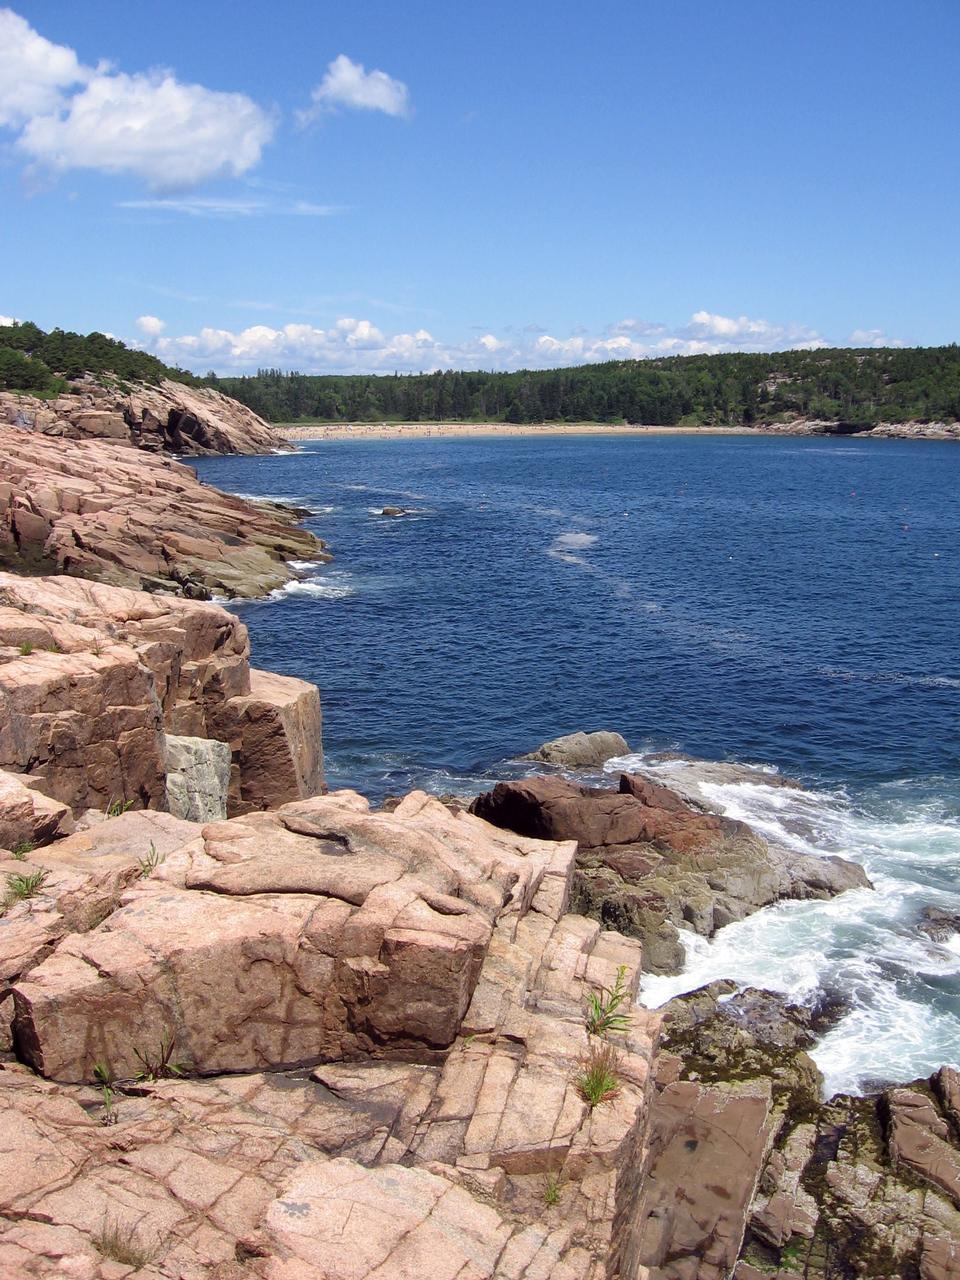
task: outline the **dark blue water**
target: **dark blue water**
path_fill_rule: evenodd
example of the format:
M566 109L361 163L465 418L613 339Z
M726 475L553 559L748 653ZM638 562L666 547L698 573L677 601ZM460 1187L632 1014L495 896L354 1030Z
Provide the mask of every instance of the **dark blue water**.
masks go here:
M270 600L237 606L251 630L256 663L317 682L323 694L328 780L378 796L420 785L434 791L478 790L487 779L528 770L510 758L563 731L604 727L621 731L641 755L659 747L776 766L806 783L802 791L759 785L714 788L714 803L781 843L811 853L839 853L864 863L876 887L826 902L781 903L721 930L710 943L691 936L684 974L644 982L652 1003L724 975L807 999L823 988L844 992L852 1008L814 1051L831 1091L927 1074L942 1062L960 1063L960 938L938 946L916 930L921 909L929 904L960 912L960 564L960 448L951 444L759 438L552 438L316 443L297 455L202 460L201 477L229 490L290 500L317 511L308 525L328 541L337 558ZM385 504L415 509L399 520L377 514Z
M828 442L800 438L555 438L313 443L296 455L202 460L199 474L221 487L332 509L307 523L330 543L337 560L316 578L316 590L242 607L259 664L308 678L322 687L330 781L375 789L394 769L476 771L561 732L590 727L618 728L635 745L680 747L694 754L770 761L806 778L861 781L960 771L957 731L960 706L960 448L931 442ZM417 516L391 520L371 513L386 504L418 508Z

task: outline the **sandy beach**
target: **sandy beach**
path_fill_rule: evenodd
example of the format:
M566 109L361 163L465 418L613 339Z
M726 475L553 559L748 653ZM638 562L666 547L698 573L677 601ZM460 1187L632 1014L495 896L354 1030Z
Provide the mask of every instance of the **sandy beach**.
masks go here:
M326 440L392 440L434 437L497 437L578 436L693 435L756 435L764 433L755 429L735 427L700 427L621 425L586 423L567 424L547 423L519 424L497 423L419 423L287 424L279 423L274 426L287 439L293 441Z

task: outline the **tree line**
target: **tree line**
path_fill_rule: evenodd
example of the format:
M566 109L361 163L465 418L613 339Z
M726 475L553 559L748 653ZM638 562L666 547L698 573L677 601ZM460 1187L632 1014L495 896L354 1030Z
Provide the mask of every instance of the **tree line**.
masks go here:
M153 355L127 347L123 342L98 332L85 335L60 329L45 332L30 321L0 327L0 389L30 392L37 395L53 395L66 388L68 380L90 373L122 380L156 382L163 378L192 383L198 381L186 371L169 367Z
M310 375L267 368L241 378L207 375L204 381L243 402L269 421L390 421L621 422L657 425L747 425L806 417L866 426L886 422L960 420L960 345L931 348L829 349L758 354L737 353L620 361L541 371L496 372L448 371L425 374L361 375Z

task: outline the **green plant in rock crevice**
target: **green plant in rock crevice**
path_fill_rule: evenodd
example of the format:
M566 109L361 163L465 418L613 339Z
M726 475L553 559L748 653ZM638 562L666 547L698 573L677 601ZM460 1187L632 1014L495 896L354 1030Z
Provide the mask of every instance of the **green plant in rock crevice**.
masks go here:
M135 1047L134 1053L142 1068L135 1077L139 1081L156 1081L167 1078L184 1076L186 1069L185 1064L173 1061L173 1052L175 1044L175 1036L166 1032L162 1037L156 1053Z
M144 855L137 860L141 878L146 879L162 864L165 859L165 855L157 851L155 843L151 840L148 854Z
M49 871L44 869L28 874L13 873L7 875L7 887L0 906L0 914L16 903L30 898L41 890L49 875Z
M621 1011L621 1007L629 1000L629 992L626 986L627 965L619 965L617 972L616 979L612 988L601 987L599 993L591 992L588 997L588 1008L586 1022L586 1028L589 1034L601 1037L611 1032L621 1033L628 1031L631 1019L630 1015Z
M619 1094L621 1087L620 1069L622 1064L622 1056L611 1043L592 1044L587 1053L580 1061L580 1070L574 1079L574 1084L581 1098L592 1108L611 1100Z
M14 846L11 852L12 858L20 861L25 860L27 854L33 851L36 847L34 842L29 840L20 840Z
M560 1201L563 1185L563 1177L561 1172L550 1172L546 1177L544 1191L544 1202L549 1208L554 1206Z

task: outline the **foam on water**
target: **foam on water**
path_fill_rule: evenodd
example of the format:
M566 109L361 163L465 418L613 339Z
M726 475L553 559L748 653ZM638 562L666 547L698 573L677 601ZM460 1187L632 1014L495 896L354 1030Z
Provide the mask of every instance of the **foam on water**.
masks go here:
M853 799L843 791L815 791L752 783L700 785L706 799L726 816L746 821L772 841L805 854L842 856L863 864L875 888L851 891L829 901L781 902L719 931L711 941L685 932L686 965L681 975L644 978L641 996L650 1007L722 977L776 991L801 1004L827 992L846 1001L848 1010L811 1053L825 1076L827 1094L862 1091L880 1081L902 1081L929 1074L944 1062L960 1065L960 938L939 945L917 930L921 908L930 905L960 909L957 876L960 866L960 821L943 813L943 800L918 800L909 786L902 807L882 794ZM667 761L652 768L667 783L684 765Z
M356 594L356 586L350 575L342 571L331 571L327 570L309 577L293 580L274 590L270 595L270 599L281 599L287 596L304 596L330 600L347 598ZM315 570L321 567L309 562L291 562L292 566L299 569L305 567Z

